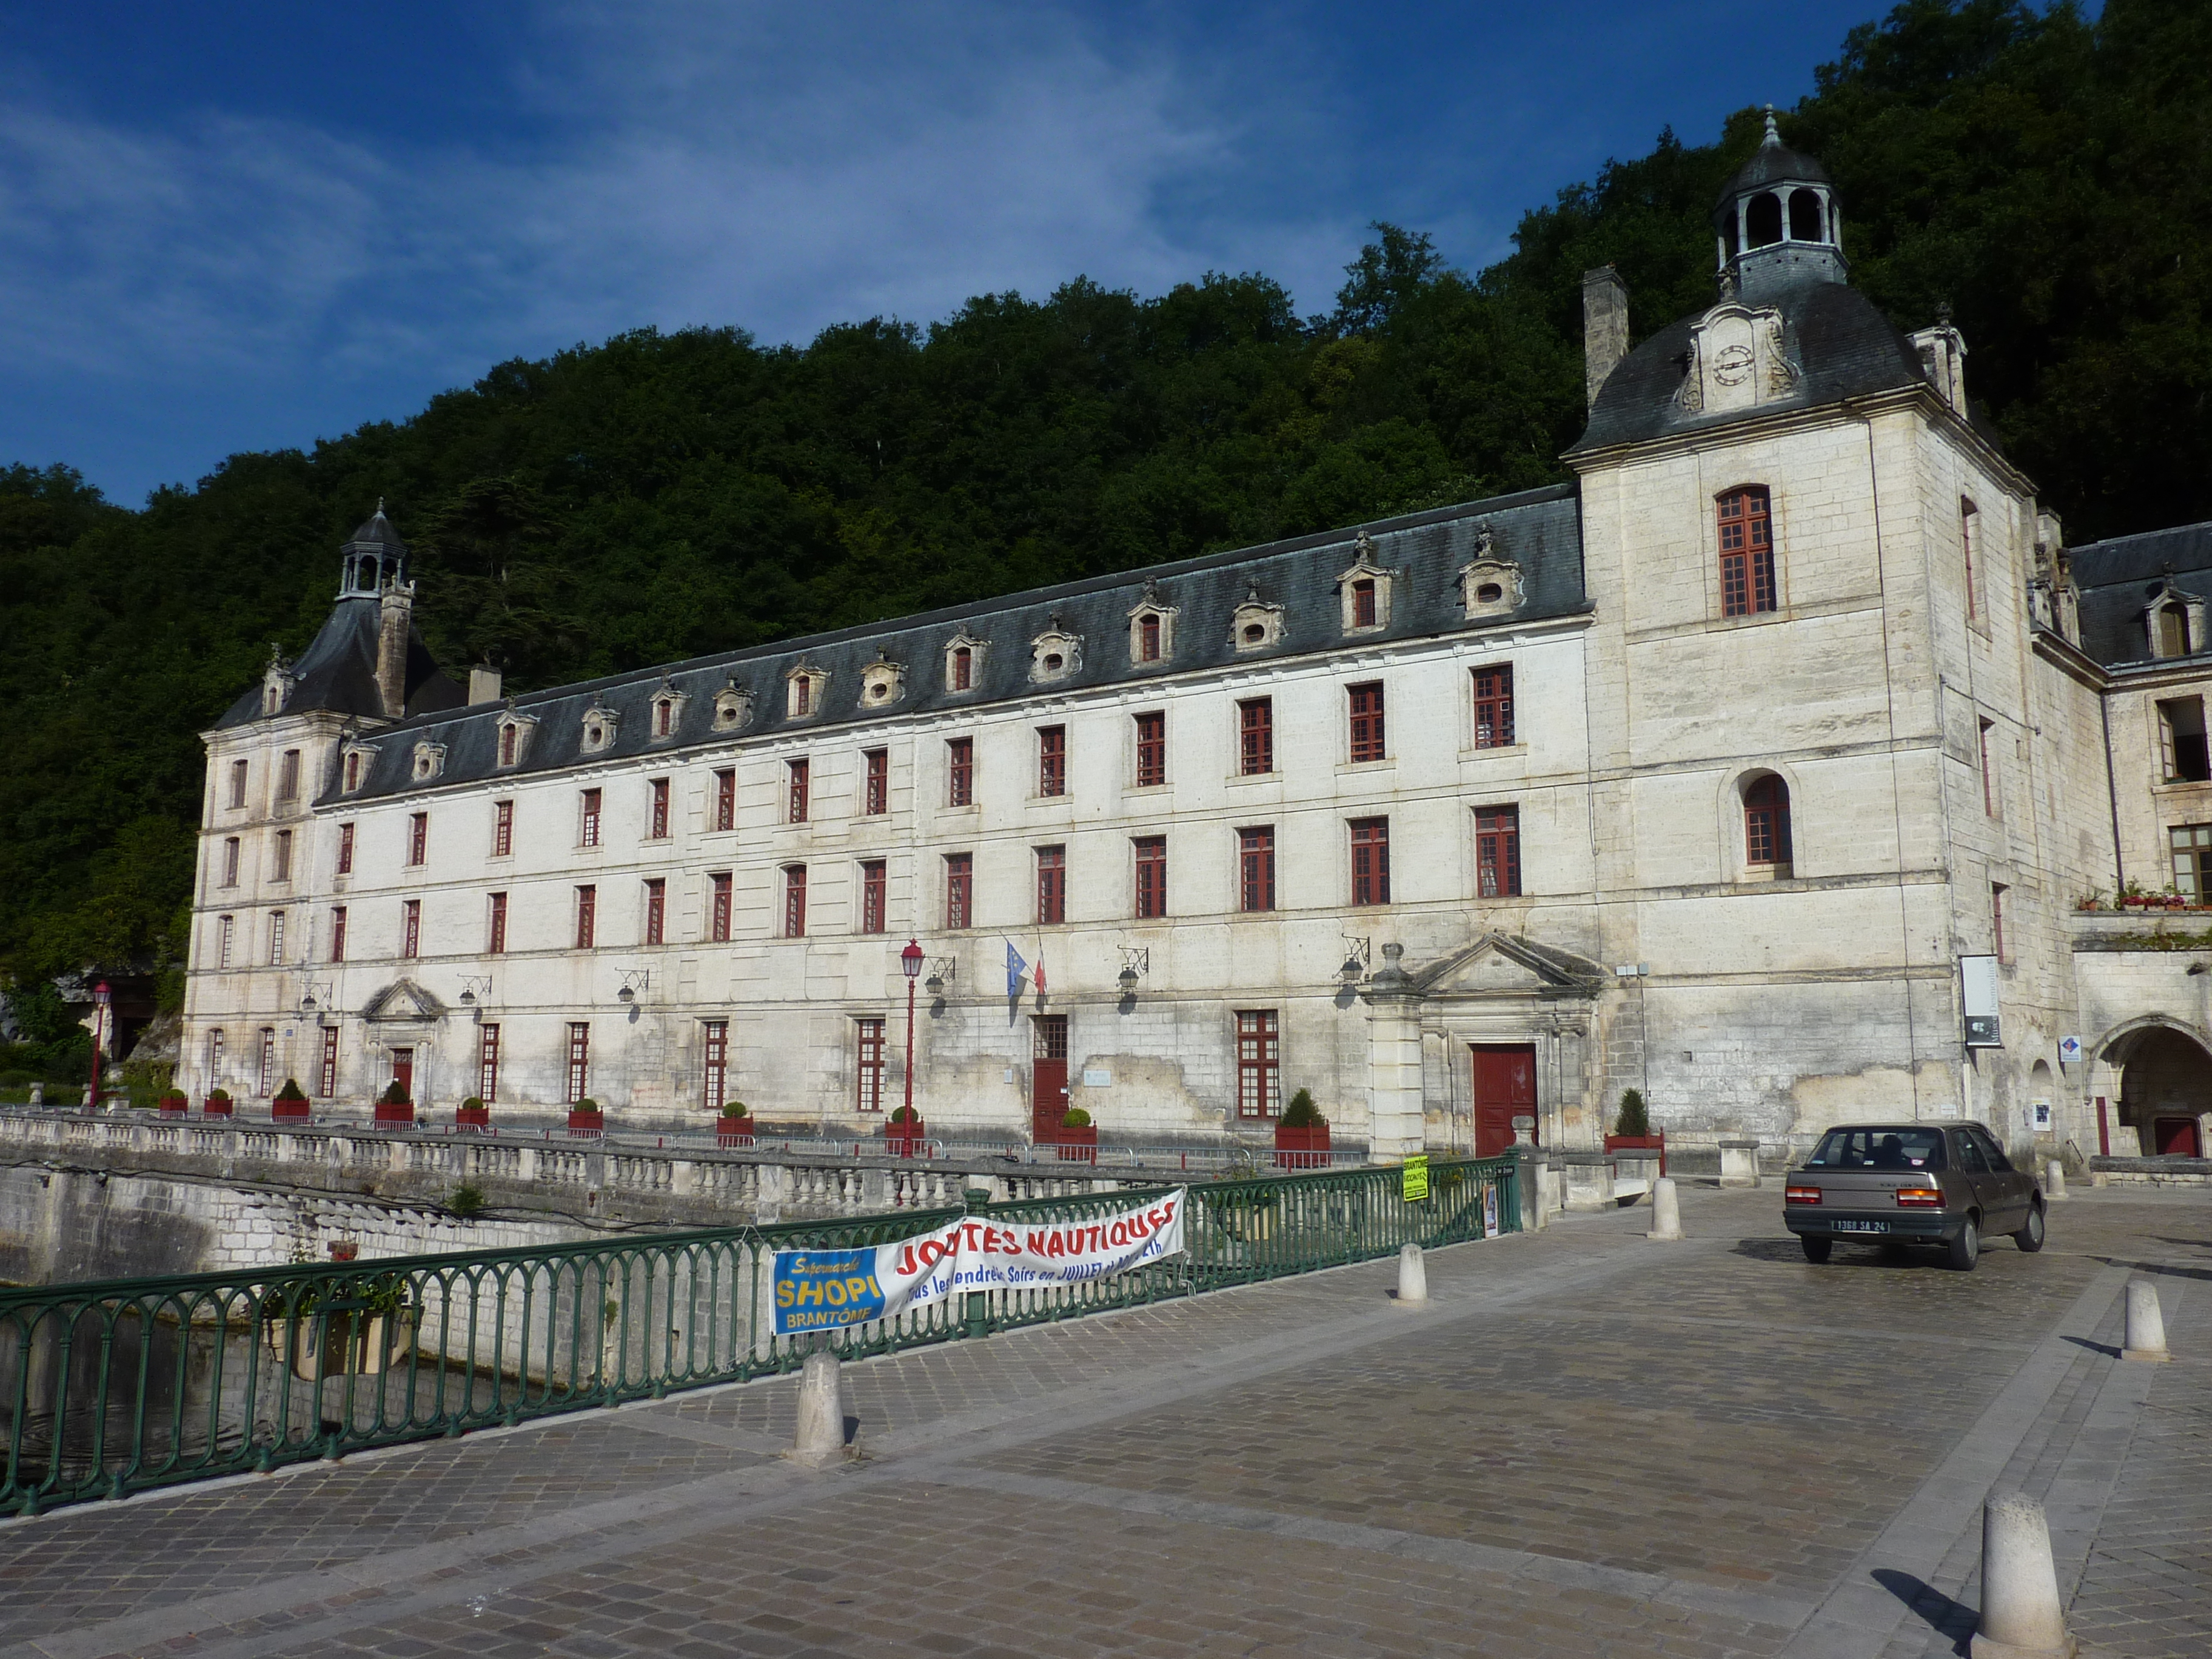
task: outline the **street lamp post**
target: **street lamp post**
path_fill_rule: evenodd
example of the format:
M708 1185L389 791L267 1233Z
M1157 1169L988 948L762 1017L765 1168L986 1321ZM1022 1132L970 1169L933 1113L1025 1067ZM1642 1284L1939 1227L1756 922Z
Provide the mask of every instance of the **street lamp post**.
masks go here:
M900 954L900 963L908 985L908 1003L904 1089L904 1105L908 1111L907 1121L911 1121L914 1086L915 1003L916 981L925 961L925 954L915 939L912 939Z
M104 979L96 983L92 994L94 1008L93 1035L91 1075L87 1109L89 1112L99 1109L102 1066L102 1054L112 1000L111 988Z

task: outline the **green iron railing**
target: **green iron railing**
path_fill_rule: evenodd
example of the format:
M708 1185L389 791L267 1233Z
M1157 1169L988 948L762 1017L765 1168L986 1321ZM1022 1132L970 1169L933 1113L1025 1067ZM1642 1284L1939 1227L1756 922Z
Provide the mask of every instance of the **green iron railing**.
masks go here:
M0 1513L17 1513L496 1425L792 1370L818 1346L853 1358L1205 1291L1485 1236L1486 1198L1500 1231L1519 1227L1516 1165L1510 1158L1432 1162L1428 1197L1408 1201L1395 1166L1191 1186L1183 1255L1117 1277L1074 1285L975 1292L834 1334L779 1338L770 1328L769 1278L775 1250L851 1249L892 1242L939 1226L961 1212L902 1212L863 1218L598 1240L547 1247L0 1291L0 1403L9 1448ZM1073 1221L1157 1196L1162 1188L989 1205L992 1216L1037 1224Z

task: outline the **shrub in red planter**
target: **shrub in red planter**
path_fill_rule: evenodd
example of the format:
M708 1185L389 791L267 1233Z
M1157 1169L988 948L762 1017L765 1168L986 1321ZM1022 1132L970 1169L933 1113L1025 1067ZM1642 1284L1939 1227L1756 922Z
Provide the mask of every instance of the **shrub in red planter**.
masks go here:
M311 1116L312 1109L308 1098L295 1079L288 1078L271 1102L271 1115L274 1121L306 1121Z
M204 1100L204 1111L206 1115L228 1117L233 1115L233 1099L227 1091L218 1088L210 1091Z
M160 1114L164 1116L181 1116L189 1110L189 1099L183 1091L172 1087L164 1091L158 1098L157 1105Z
M746 1104L741 1101L725 1103L716 1121L718 1146L727 1148L741 1148L750 1145L756 1133L756 1123Z
M1320 1169L1330 1166L1331 1131L1328 1121L1320 1113L1307 1090L1300 1089L1293 1097L1274 1127L1275 1166L1286 1169Z
M890 1156L915 1157L923 1155L927 1139L926 1124L917 1111L910 1106L902 1105L894 1109L885 1128L886 1148Z
M482 1099L472 1096L463 1100L456 1109L456 1127L488 1130L489 1127L489 1108Z
M605 1134L605 1124L603 1112L597 1102L587 1097L575 1103L568 1112L568 1125L570 1134L576 1137L597 1137Z
M1056 1140L1059 1160L1096 1163L1098 1132L1089 1114L1081 1108L1073 1108L1065 1114L1059 1127Z
M405 1087L396 1078L377 1099L374 1109L374 1122L378 1128L411 1127L415 1121L414 1104Z

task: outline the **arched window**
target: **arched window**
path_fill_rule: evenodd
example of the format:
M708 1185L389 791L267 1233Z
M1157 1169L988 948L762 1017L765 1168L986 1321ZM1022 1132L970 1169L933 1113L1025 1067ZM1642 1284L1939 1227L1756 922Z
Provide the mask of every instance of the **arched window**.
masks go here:
M963 691L971 689L973 668L973 650L967 647L959 647L954 651L952 663L952 690Z
M1789 793L1786 783L1778 776L1768 773L1753 781L1744 791L1745 860L1747 866L1780 870L1792 863L1792 852Z
M1793 191L1790 200L1790 234L1793 241L1821 242L1826 240L1823 233L1821 206L1818 194L1812 190L1801 188Z
M1365 628L1376 626L1377 619L1376 586L1373 579L1361 579L1352 584L1352 627Z
M1723 616L1731 617L1776 611L1777 605L1769 491L1755 485L1730 491L1717 498L1717 519Z
M1139 619L1139 660L1149 662L1159 660L1161 654L1161 618L1157 613L1147 613Z
M1747 244L1753 249L1781 241L1783 234L1783 210L1780 199L1770 191L1753 198L1747 205Z

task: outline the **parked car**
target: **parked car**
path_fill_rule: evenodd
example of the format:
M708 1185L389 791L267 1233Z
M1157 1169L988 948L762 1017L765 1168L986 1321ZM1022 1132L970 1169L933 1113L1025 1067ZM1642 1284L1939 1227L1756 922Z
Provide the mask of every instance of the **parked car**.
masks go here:
M2040 1250L2045 1234L2045 1196L2033 1176L2014 1168L1996 1139L1980 1124L1939 1125L1907 1123L1839 1127L1826 1133L1803 1165L1787 1175L1784 1219L1812 1263L1826 1263L1837 1240L1942 1246L1953 1268L1972 1269L1985 1237L2008 1233L2024 1253Z

